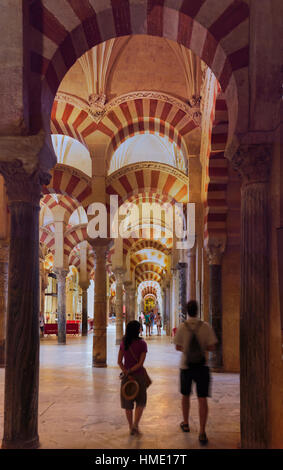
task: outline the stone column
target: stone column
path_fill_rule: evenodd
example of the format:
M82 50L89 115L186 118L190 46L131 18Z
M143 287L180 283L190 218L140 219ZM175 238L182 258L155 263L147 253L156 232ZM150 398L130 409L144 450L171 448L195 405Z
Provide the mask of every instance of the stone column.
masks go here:
M68 274L68 270L61 268L55 268L54 271L56 275L57 279L57 283L58 295L57 299L58 303L57 305L58 321L58 344L66 344L66 278Z
M178 266L179 272L179 302L181 309L181 321L185 321L187 313L187 267L188 267L187 263L181 262L179 262L177 266Z
M94 306L93 342L93 367L100 368L107 367L107 335L106 320L107 310L106 283L107 281L106 260L109 247L109 239L95 239L90 241L95 253L95 283Z
M7 307L8 291L8 266L9 250L9 246L8 242L0 241L0 368L5 367L5 348L6 326Z
M123 285L124 269L120 268L116 268L114 271L115 276L116 280L116 300L115 304L116 322L116 345L120 345L121 342L123 337Z
M241 193L241 294L240 317L240 389L241 443L243 448L268 448L268 406L269 374L268 368L269 362L269 266L270 262L269 253L270 208L269 193L269 178L271 162L272 149L270 145L245 145L240 147L232 159L234 166L241 174L243 181Z
M5 399L4 410L4 434L2 444L2 448L35 448L39 446L38 427L38 397L39 375L39 218L41 185L49 183L51 177L37 170L32 174L27 174L22 164L18 159L11 162L0 162L0 172L4 175L7 191L10 216L10 241L9 264L8 299L6 335Z
M218 340L215 351L210 353L209 366L215 371L221 371L223 367L222 336L222 260L222 256L224 249L224 244L219 243L214 245L210 244L208 248L209 276L209 320L211 325L214 330Z
M88 334L88 294L89 282L80 282L80 286L82 290L82 336L87 336Z
M134 287L130 287L129 292L129 310L130 314L129 315L129 321L132 321L136 319L136 292Z
M189 283L188 288L188 300L195 300L196 298L196 248L195 246L189 250L188 251L188 279Z
M125 301L126 317L125 322L126 326L127 324L130 320L130 315L131 317L130 310L130 293L131 281L126 281L124 282L125 292Z
M166 286L166 323L165 328L167 336L168 335L170 335L170 297L170 281L167 281Z
M40 281L41 285L40 294L40 310L44 315L45 305L45 291L48 286L48 276L44 268L44 264L42 261L40 268Z

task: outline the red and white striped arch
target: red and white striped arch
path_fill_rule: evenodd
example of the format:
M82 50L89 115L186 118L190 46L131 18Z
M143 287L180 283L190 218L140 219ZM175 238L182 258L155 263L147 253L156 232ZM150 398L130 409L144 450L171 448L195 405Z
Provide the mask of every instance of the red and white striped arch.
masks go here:
M182 150L185 156L187 152L185 140L193 130L199 127L194 121L183 103L166 95L159 94L159 99L149 97L155 94L150 92L136 92L124 97L119 97L119 104L116 106L109 106L110 109L98 125L98 130L108 135L111 141L108 146L107 159L108 167L112 156L115 151L126 139L137 134L152 133L156 133L163 137L165 137L171 142L175 142L178 147ZM140 98L135 97L140 95Z
M135 278L137 283L139 284L144 281L148 280L152 280L158 282L160 282L162 278L162 274L163 272L161 267L155 264L151 263L144 263L142 264L137 266L135 272Z
M112 38L135 34L145 34L167 38L178 42L190 49L209 66L219 81L222 89L226 94L229 111L229 138L233 135L242 106L246 108L246 95L248 88L247 72L249 61L249 5L243 0L173 0L106 0L102 2L94 0L65 0L64 3L47 0L30 1L29 12L32 50L30 60L32 72L45 77L42 96L44 104L43 110L51 115L51 110L56 92L65 74L81 55L96 45ZM240 102L240 110L237 114L238 98ZM38 101L38 110L41 105Z
M74 200L72 197L65 195L66 196L55 194L46 194L41 200L41 204L46 206L51 210L58 206L62 207L65 210L71 215L79 206Z
M155 288L152 286L148 286L144 288L141 293L142 293L142 297L145 298L145 296L150 295L154 295L155 297L157 296L157 292Z
M83 110L71 103L62 102L55 99L53 105L51 115L51 124L50 126L52 134L56 134L67 135L79 141L84 145L86 145L85 140L85 134L89 135L88 131L91 127L93 123L93 120L87 111Z
M80 257L77 255L71 255L69 259L69 266L73 265L74 266L76 267L79 273L80 273L81 268L80 263ZM87 262L87 272L90 279L91 272L93 271L94 267L94 256L92 255L88 257Z
M92 191L91 186L91 179L81 171L67 165L61 164L57 164L51 172L52 177L48 186L43 186L43 191L44 195L43 202L49 206L52 205L52 199L55 201L51 194L61 195L65 196L69 202L68 205L73 207L72 212L77 209L80 204L85 208L88 206L90 196Z
M69 260L69 257L71 253L75 246L84 241L87 240L87 225L85 224L81 224L81 225L74 227L73 227L66 232L64 238L64 254Z
M134 271L136 267L137 266L141 263L145 261L153 262L152 261L147 253L144 253L136 251L136 252L132 254L130 262L130 267L131 271ZM159 265L157 262L154 264Z
M199 126L192 118L192 112L188 105L173 97L160 93L142 91L119 96L108 103L105 108L105 114L99 122L95 122L92 118L86 103L77 97L69 97L68 102L60 100L60 95L54 102L51 115L51 132L57 134L63 134L79 140L83 144L87 145L89 138L93 138L94 133L100 143L104 143L107 153L107 163L108 167L113 154L120 144L128 138L137 134L156 133L172 142L175 142L185 156L187 152L186 139ZM159 97L152 99L151 95ZM80 104L85 108L82 110Z
M185 203L189 201L189 181L187 176L180 171L165 164L149 162L145 164L134 164L128 165L108 176L106 184L106 193L109 195L118 195L119 204L131 198L131 201L134 202L137 196L143 198L157 196L161 201L168 202L169 198L173 201Z
M39 232L40 236L40 243L41 243L54 254L55 250L55 245L54 224L50 224L39 228L41 229L40 230Z
M227 204L228 165L228 161L224 156L224 152L228 137L228 112L226 102L222 93L219 91L215 105L215 114L211 134L211 145L209 151L207 170L207 174L209 181L206 188L207 193L207 197L205 205L204 234L204 242L206 246L210 238L222 239L226 239L226 229L227 213L228 209Z
M134 253L147 248L152 249L154 249L160 251L165 254L168 255L170 254L170 249L167 245L160 242L161 241L153 240L154 239L150 240L141 239L137 241L137 240L133 239L133 242L128 249L131 249Z

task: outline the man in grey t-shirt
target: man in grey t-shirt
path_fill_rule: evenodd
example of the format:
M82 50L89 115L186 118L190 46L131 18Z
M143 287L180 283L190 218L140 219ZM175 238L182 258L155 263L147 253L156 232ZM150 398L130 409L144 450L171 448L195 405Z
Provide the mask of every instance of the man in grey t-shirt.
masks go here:
M208 413L207 397L209 396L210 376L209 369L206 364L205 355L205 351L213 351L217 342L216 336L213 330L209 324L197 318L198 312L198 306L196 300L191 300L187 306L188 318L185 322L181 323L174 338L174 342L178 351L182 351L180 370L180 379L182 399L183 422L179 425L184 432L190 432L189 423L190 397L193 380L196 384L199 407L200 430L199 435L199 440L201 444L206 444L208 441L205 430ZM198 363L187 364L190 344L193 334L195 334L200 347L203 353L203 360Z

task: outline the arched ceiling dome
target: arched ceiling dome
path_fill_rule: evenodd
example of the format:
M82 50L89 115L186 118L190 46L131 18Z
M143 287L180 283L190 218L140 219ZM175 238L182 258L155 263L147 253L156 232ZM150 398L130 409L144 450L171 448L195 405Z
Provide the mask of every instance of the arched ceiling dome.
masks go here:
M159 135L151 134L142 134L140 135L136 135L128 139L120 145L114 154L111 160L108 174L110 174L122 167L134 163L151 161L155 162L164 163L179 169L184 172L186 171L184 157L181 151L174 142L171 142L166 138Z
M91 164L91 160L89 152L86 147L76 140L68 136L56 134L52 134L52 141L55 153L57 157L57 163L65 164L80 170L86 174L91 177L92 173Z

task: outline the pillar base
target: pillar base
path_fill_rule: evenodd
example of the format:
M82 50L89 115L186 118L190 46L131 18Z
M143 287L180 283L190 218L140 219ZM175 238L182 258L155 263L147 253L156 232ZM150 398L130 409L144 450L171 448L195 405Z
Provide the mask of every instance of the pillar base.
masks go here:
M208 366L210 367L210 371L216 373L224 373L225 371L223 367L218 367Z
M36 449L40 447L39 437L38 436L33 439L29 441L18 440L12 441L7 440L7 441L3 439L2 444L2 449Z
M105 364L93 363L92 367L97 368L107 368L107 364L103 363Z

